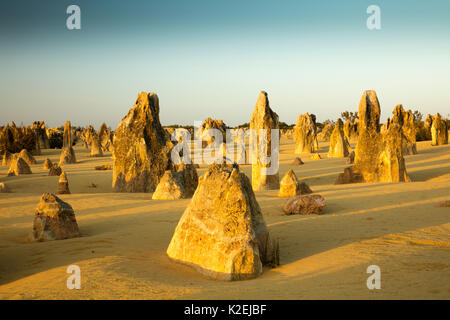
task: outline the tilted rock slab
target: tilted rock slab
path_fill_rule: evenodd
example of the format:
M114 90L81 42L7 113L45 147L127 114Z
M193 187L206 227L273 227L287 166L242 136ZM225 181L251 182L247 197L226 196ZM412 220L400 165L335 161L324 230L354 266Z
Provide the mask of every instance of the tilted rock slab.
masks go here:
M160 124L159 115L159 101L158 96L154 93L141 92L138 96L134 105L120 123L114 133L113 145L113 180L112 184L113 188L116 192L153 192L170 163L170 151L173 146L170 138Z
M343 130L343 123L341 119L338 119L332 133L330 137L330 143L328 155L329 158L343 158L348 156L349 154L348 147L348 143L346 140Z
M188 207L179 221L167 251L168 256L177 261L193 266L201 273L216 279L227 280L238 280L256 277L261 274L263 265L272 263L276 255L260 208L257 202L249 180L244 173L240 172L239 167L225 164L220 165L212 164L204 175L200 177L198 187Z
M267 130L267 137L266 144L267 156L271 157L271 146L272 140L271 133L271 129L279 129L279 117L270 107L268 97L266 91L261 91L255 106L255 108L250 121L250 129L255 130L257 137L256 160L252 164L252 186L254 191L263 190L279 189L279 173L268 175L263 172L265 168L269 168L272 164L263 164L259 156L260 144L262 137L259 136L259 130L263 129Z
M55 195L50 193L44 193L41 198L36 210L31 238L31 240L36 241L56 240L72 238L81 236L75 216L73 208L67 203L62 200Z

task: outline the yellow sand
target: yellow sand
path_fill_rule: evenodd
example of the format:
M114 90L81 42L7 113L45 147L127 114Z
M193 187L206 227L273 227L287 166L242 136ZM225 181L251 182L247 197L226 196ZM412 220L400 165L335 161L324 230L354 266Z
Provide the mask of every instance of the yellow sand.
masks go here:
M432 148L429 142L418 142L419 155L406 156L407 171L413 183L393 183L333 185L334 178L347 166L344 159L327 159L328 142L320 142L322 160L311 160L309 155L300 155L305 165L296 167L289 165L295 157L293 141L282 137L280 178L291 168L316 192L325 197L328 205L321 216L283 216L280 208L286 200L277 197L278 190L255 193L272 236L280 240L281 266L274 269L266 269L262 276L253 280L234 282L224 282L207 279L190 267L169 261L165 253L175 227L189 200L151 200L151 194L137 193L111 193L112 171L95 171L94 166L112 162L108 153L102 158L89 158L89 151L79 146L74 148L79 163L65 166L72 194L60 196L74 207L82 238L38 243L26 243L26 237L31 232L35 208L43 192L56 192L58 177L47 177L47 170L40 169L48 156L55 163L59 158L60 150L43 150L42 155L36 157L39 164L31 166L33 174L14 177L5 177L8 167L0 167L0 182L6 182L13 193L0 195L0 299L450 299L450 208L437 207L437 203L450 199L450 145ZM81 268L81 290L70 290L66 288L67 267L74 264ZM381 269L381 290L369 290L366 285L368 265L377 264ZM243 169L250 177L251 167L247 165ZM206 166L200 166L199 175L204 172ZM96 183L96 188L87 187L91 183Z

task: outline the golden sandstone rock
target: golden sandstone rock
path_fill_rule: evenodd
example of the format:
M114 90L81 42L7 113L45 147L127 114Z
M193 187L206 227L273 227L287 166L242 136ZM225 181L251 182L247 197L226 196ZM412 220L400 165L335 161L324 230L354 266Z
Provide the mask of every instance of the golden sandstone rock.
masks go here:
M393 114L392 122L400 126L403 135L402 144L402 150L404 155L410 155L417 154L416 139L416 133L413 114L411 110L405 111L401 104L395 107Z
M32 173L30 168L28 164L20 156L16 156L11 162L10 167L8 172L8 176L20 175L21 174L30 174Z
M297 119L293 134L295 142L295 154L306 153L312 153L318 149L316 133L315 115L307 113L299 116Z
M296 157L291 164L292 165L296 166L303 165L304 163L301 159L300 157Z
M381 111L375 91L368 91L364 92L359 105L359 122L358 126L359 134L358 140L355 151L354 165L352 169L339 175L335 183L370 182L404 182L409 181L406 170L405 163L403 156L403 144L404 136L402 128L399 124L392 122L387 126L383 134L380 131L380 115ZM355 178L355 181L349 180L353 178Z
M67 177L64 171L59 175L58 188L56 194L70 194L70 192Z
M173 145L165 131L162 127L159 120L159 101L158 96L154 93L141 92L138 96L134 105L120 123L117 128L114 134L113 145L113 180L112 184L113 188L116 192L153 192L170 163L170 151Z
M43 169L45 170L49 170L53 165L50 159L48 158L46 158L45 162L44 160Z
M343 128L344 134L348 141L350 142L352 141L356 141L358 138L358 119L356 119L353 121L347 119L345 123Z
M113 136L112 132L108 129L105 123L103 123L100 128L98 132L98 138L100 142L101 146L103 152L111 152L113 147L113 141L112 143Z
M29 165L37 164L35 159L28 150L24 149L23 148L19 154L19 158L20 157Z
M204 175L200 177L198 187L188 207L179 221L167 251L168 256L175 260L192 266L205 275L222 280L238 280L256 277L261 274L263 265L273 263L277 258L276 246L272 242L259 206L254 195L249 179L239 169L238 165L212 164Z
M92 137L91 144L91 148L90 157L103 157L102 147L101 144L97 135L96 135Z
M196 169L192 164L182 164L177 166L176 170L168 170L165 172L152 196L152 199L157 200L169 200L187 198L191 197L194 193L197 187L198 183L198 177Z
M280 183L280 190L278 194L279 197L292 197L298 195L310 193L312 193L312 191L306 183L298 181L297 177L292 169L290 169L283 178Z
M300 214L301 215L318 214L325 208L326 202L322 196L318 195L308 195L304 196L299 196L293 197L287 200L287 201L283 207L283 211L284 211L286 215Z
M60 157L59 165L66 164L71 164L76 163L76 158L75 153L72 147L73 142L72 137L72 133L70 121L66 121L64 128L63 142L63 146L62 151Z
M62 172L61 166L60 168L58 165L59 164L54 164L50 167L49 172L49 174L47 175L52 176L60 176Z
M329 158L342 158L347 157L349 153L348 148L348 143L346 140L343 130L343 123L341 119L338 119L335 126L330 138L330 143L328 155Z
M313 153L310 158L312 160L318 160L322 159L319 153Z
M433 117L432 118L431 132L432 138L432 145L435 146L448 144L448 130L446 121L442 119L441 115L438 113Z
M74 212L71 206L53 194L49 193L43 194L37 207L33 224L33 229L31 237L31 241L36 241L57 240L71 238L80 236L78 227Z
M255 131L257 134L257 148L256 152L257 160L252 163L252 187L254 191L263 190L279 189L279 175L277 170L275 174L264 174L264 170L274 165L278 166L278 164L263 164L259 156L259 150L260 152L262 138L259 134L259 129L265 129L267 133L267 138L265 141L267 153L267 157L271 157L271 144L273 143L271 129L279 129L279 117L270 107L267 92L261 91L255 106L255 108L250 121L250 129Z

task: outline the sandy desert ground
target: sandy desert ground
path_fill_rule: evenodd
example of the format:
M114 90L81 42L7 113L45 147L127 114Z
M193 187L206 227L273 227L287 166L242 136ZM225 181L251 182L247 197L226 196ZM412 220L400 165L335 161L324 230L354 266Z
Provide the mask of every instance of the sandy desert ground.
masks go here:
M293 140L283 137L280 158L280 178L290 168L317 193L325 197L327 206L322 215L312 216L284 216L280 207L286 200L277 197L277 190L255 193L272 236L279 239L281 266L267 270L257 279L233 282L209 280L190 267L170 261L165 253L177 223L190 200L151 200L151 194L137 193L113 193L111 187L112 171L95 171L93 166L113 162L108 152L103 158L89 158L89 151L79 146L74 147L79 163L62 167L67 173L72 194L60 196L74 208L82 237L66 240L35 243L28 243L26 239L32 228L34 212L43 192L56 192L58 177L47 176L47 170L42 169L43 161L48 157L54 162L58 162L60 150L43 150L42 155L36 157L38 164L30 166L34 174L6 178L7 167L0 167L0 182L6 182L13 192L8 194L0 194L0 299L450 299L450 207L436 207L439 202L450 199L450 145L431 147L429 141L417 143L419 154L406 157L407 171L413 182L407 183L389 183L333 185L334 178L347 166L345 159L327 159L328 142L320 142L322 160L310 160L308 155L300 155L305 165L296 167L289 165L295 156ZM66 286L66 268L73 263L81 268L81 290L69 290ZM367 277L366 268L373 263L381 268L381 290L369 290L366 286ZM243 169L250 178L251 167L245 164ZM205 171L206 166L200 166L199 175ZM98 187L90 188L89 183L95 183Z

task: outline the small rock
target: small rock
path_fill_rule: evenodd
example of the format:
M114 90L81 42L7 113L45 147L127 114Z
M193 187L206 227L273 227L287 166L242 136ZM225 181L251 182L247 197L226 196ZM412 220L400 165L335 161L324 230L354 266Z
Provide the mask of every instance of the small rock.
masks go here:
M325 200L322 196L318 195L307 195L305 196L298 196L288 199L283 208L286 215L301 214L301 215L318 214L324 209L326 204Z

